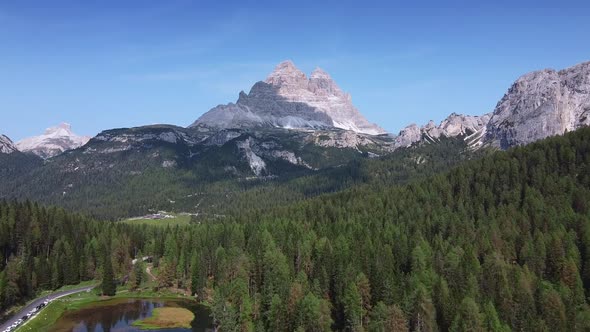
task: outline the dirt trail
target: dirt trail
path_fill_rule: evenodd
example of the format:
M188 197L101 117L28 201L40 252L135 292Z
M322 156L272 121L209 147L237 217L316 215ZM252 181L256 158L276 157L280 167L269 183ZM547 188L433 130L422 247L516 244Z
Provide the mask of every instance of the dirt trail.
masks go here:
M155 281L157 280L156 276L153 275L151 271L151 267L152 266L148 265L146 267L146 272L150 277L153 280L151 281Z

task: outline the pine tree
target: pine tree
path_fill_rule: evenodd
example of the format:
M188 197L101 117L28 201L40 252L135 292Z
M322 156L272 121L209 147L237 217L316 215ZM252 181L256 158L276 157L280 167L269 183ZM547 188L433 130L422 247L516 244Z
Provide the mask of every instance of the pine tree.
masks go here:
M296 326L305 331L331 331L332 320L330 316L329 307L326 308L326 301L320 299L311 293L308 293L301 301L297 314L298 316Z
M494 332L509 332L510 330L506 325L502 324L496 310L494 306L491 302L487 302L483 307L484 311L483 313L484 317L483 327L485 331Z
M360 330L362 328L363 306L363 300L355 283L349 283L345 290L343 300L344 312L349 329L356 331Z
M462 302L459 308L456 316L451 326L450 331L455 332L471 331L474 332L481 332L485 331L483 327L482 318L477 304L472 298L466 297Z
M419 285L416 292L414 306L412 322L413 330L421 332L432 332L437 330L436 317L436 310L428 293L424 286Z
M193 251L191 258L191 294L196 296L199 292L201 288L199 262L200 264L199 257L196 251Z
M131 287L132 289L136 289L140 287L143 281L144 272L145 266L143 262L141 254L140 254L138 259L133 267L133 271L130 277L131 281Z
M380 332L387 332L392 331L405 332L409 331L407 319L403 311L396 305L387 306L380 300L373 308L368 328L369 331Z
M113 270L111 261L110 256L107 250L105 250L105 255L103 258L103 263L102 286L102 291L103 295L108 296L114 296L116 292L116 286L114 278Z

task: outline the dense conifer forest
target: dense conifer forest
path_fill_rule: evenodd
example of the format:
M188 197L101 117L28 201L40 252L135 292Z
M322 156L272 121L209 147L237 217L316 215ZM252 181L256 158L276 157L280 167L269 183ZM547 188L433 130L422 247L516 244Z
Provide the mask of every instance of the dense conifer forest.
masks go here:
M273 165L270 177L255 177L250 168L237 151L226 147L215 151L192 162L179 162L176 168L163 168L161 164L150 160L152 154L160 154L172 160L179 153L174 145L158 146L119 155L103 154L97 155L71 151L44 162L39 158L25 154L0 155L0 199L33 200L39 204L56 205L103 220L114 220L146 214L150 211L160 210L197 213L201 216L224 215L234 215L253 206L259 209L267 210L327 193L331 193L362 184L400 184L446 170L462 161L479 157L487 151L470 151L464 137L452 138L443 138L434 144L425 144L408 149L402 148L378 158L370 158L367 152L361 153L353 148L321 150L309 143L304 153L331 160L318 163L317 170L280 163ZM97 166L85 171L76 171L76 158L80 158L85 162ZM224 172L229 166L240 170L235 174ZM282 137L281 142L289 142L293 137ZM117 165L105 169L102 164Z
M158 270L158 287L176 287L189 290L200 300L210 303L213 315L221 331L584 331L590 329L590 309L587 298L590 287L590 128L503 152L496 152L462 164L448 171L420 178L403 185L393 185L385 168L381 174L383 181L368 181L339 193L325 194L284 205L279 204L263 209L242 205L240 210L223 218L205 219L188 226L174 227L133 226L121 223L96 221L55 208L45 208L29 202L1 202L0 210L0 309L30 298L39 291L77 283L82 280L121 278L132 272L131 261L136 251L151 255Z

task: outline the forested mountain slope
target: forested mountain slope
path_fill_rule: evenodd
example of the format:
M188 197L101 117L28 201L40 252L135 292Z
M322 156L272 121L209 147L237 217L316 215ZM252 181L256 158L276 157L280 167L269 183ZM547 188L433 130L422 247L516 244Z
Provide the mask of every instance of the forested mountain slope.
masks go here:
M213 313L222 330L280 331L284 330L457 331L583 331L590 328L590 311L587 300L590 282L590 128L469 161L449 171L401 186L363 186L298 202L287 207L248 212L184 227L162 228L87 221L53 209L45 210L30 204L0 203L1 249L9 264L1 264L0 290L6 305L6 297L28 293L27 289L45 288L92 277L88 271L102 271L105 261L113 265L116 277L123 275L135 249L156 256L160 287L175 286L188 289L212 304ZM70 272L45 271L43 266L52 267L59 259ZM29 271L20 266L35 267Z
M269 257L283 257L286 282L279 299L266 299L268 308L281 304L288 308L299 287L331 301L336 327L358 329L362 326L376 329L386 323L385 331L405 324L413 330L504 330L503 324L515 330L538 331L567 331L588 329L590 316L586 298L590 281L590 209L590 128L468 162L446 174L434 176L418 183L376 191L367 188L353 189L343 193L317 198L265 215L237 218L247 222L245 240L250 245L255 234L269 232L273 239L269 256L254 258L254 265L264 271ZM221 287L232 299L231 281ZM288 316L281 324L294 324ZM265 281L260 284L264 299ZM253 257L246 246L246 257Z
M451 138L396 151L390 153L391 138L384 136L374 137L343 131L309 132L280 129L234 129L211 133L171 126L160 125L107 131L100 134L82 148L71 150L43 162L39 160L30 167L24 167L16 174L11 166L20 162L15 154L4 155L0 163L0 172L11 170L12 176L0 177L0 198L30 199L41 203L57 205L90 214L101 219L113 219L144 214L151 210L161 210L197 213L202 216L231 214L245 206L260 208L273 207L323 193L337 191L363 182L401 183L418 174L429 174L477 155L461 137ZM345 141L347 146L332 146Z

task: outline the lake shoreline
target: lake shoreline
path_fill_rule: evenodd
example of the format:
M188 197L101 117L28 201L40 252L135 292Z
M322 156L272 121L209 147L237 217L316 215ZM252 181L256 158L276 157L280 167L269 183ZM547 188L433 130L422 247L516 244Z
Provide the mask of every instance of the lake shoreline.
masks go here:
M182 295L177 293L161 291L155 292L150 290L132 291L123 290L113 296L105 297L92 292L91 293L77 294L57 300L51 303L39 314L17 330L17 332L30 332L44 330L51 330L56 323L66 314L82 310L95 309L116 304L120 301L124 302L136 300L150 300L162 302L169 301L181 301L196 307L200 307L206 310L210 310L209 305L205 303L201 303L193 297Z

